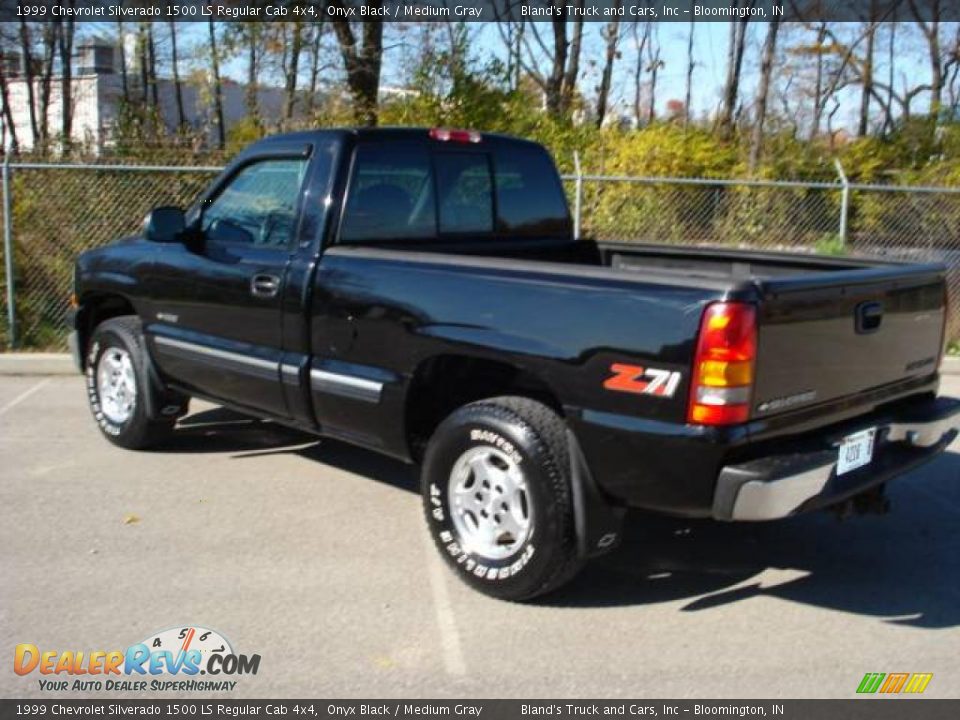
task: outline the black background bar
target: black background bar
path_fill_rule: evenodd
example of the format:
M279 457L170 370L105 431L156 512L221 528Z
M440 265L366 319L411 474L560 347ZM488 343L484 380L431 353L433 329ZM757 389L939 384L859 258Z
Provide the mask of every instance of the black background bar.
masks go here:
M715 719L748 718L774 718L830 720L886 720L896 718L915 720L945 720L960 717L960 700L929 700L917 698L871 696L849 700L735 700L713 701L669 700L325 700L310 699L290 700L230 700L216 699L140 700L111 699L101 700L0 700L0 719L5 720L16 718L169 718L214 720L240 718L317 718L322 720L344 718L421 720L428 718L442 718L487 720L547 718L551 720L582 720L592 718L622 718L645 720L652 718Z
M356 21L444 21L490 22L502 20L552 21L560 8L567 19L574 19L575 0L335 0L128 0L0 0L0 21L56 21L70 18L78 22L115 22L119 20L156 22L261 21L317 21L333 17L343 17ZM784 21L886 21L903 20L915 8L925 20L960 21L960 0L911 0L912 8L907 8L907 0L639 0L583 0L583 14L575 17L590 22L610 22L610 9L619 8L618 17L627 20L655 20L659 22L722 21L745 19L762 22L775 16Z

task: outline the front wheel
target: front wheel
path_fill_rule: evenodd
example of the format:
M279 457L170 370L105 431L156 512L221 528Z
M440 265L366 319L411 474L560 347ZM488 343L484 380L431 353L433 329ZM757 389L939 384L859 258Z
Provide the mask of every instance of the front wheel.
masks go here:
M180 396L163 397L145 368L143 342L139 320L131 315L104 320L94 331L88 349L86 363L86 381L89 406L101 432L111 442L127 449L142 449L162 442L171 432L178 416L185 412L187 399ZM147 398L149 392L162 399L167 413L162 419L149 418Z
M572 578L582 565L577 550L571 492L569 452L563 421L552 409L532 399L502 396L461 407L440 424L427 446L420 485L429 529L439 550L456 574L470 586L490 596L508 600L525 600L554 590Z

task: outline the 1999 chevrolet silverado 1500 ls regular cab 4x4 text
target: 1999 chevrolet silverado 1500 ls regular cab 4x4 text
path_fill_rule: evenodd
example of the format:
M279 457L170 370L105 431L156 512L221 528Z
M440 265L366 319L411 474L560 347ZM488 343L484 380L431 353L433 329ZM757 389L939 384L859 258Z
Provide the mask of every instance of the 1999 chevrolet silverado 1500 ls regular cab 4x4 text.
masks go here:
M440 553L463 581L492 596L521 600L552 590L571 578L586 559L616 545L626 507L731 521L772 519L840 503L878 501L884 482L940 453L956 434L959 401L936 397L946 314L944 267L792 255L575 241L561 181L547 152L540 145L507 137L438 128L306 131L261 140L242 152L188 211L161 206L147 215L143 235L83 253L77 261L72 337L96 422L109 440L126 448L143 448L163 440L194 395L296 428L340 439L421 465L425 517Z

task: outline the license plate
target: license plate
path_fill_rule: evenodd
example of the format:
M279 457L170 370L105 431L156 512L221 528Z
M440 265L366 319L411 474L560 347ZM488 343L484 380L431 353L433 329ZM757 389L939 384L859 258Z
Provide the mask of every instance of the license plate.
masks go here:
M869 464L872 459L876 429L872 428L845 437L841 442L838 453L837 472L838 476Z

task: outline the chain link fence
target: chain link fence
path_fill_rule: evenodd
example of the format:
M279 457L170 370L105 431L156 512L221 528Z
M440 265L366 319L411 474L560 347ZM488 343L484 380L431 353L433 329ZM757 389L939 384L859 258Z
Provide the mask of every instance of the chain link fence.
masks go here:
M665 243L824 254L881 257L918 262L945 262L952 313L948 321L948 338L960 341L960 188L921 187L850 184L841 171L837 183L811 183L757 180L620 177L585 175L564 177L582 236L598 239L648 243Z
M842 172L837 183L809 183L759 180L617 177L584 174L564 176L579 235L600 240L716 246L833 254L878 255L915 261L937 260L947 263L950 294L960 300L960 188L895 187L848 184ZM221 168L199 167L35 164L11 163L4 166L3 201L0 206L5 237L1 265L6 266L0 298L0 349L65 350L64 319L72 286L73 261L79 252L138 232L147 210L161 204L188 206ZM948 337L960 340L960 303L953 302Z
M73 262L80 252L137 233L147 212L153 207L164 204L187 206L206 186L220 168L147 166L11 164L5 167L4 208L9 207L10 213L3 216L4 229L11 237L4 244L4 264L12 248L12 273L4 273L2 320L0 324L0 350L12 347L27 350L62 350L66 348L65 316L73 283Z

